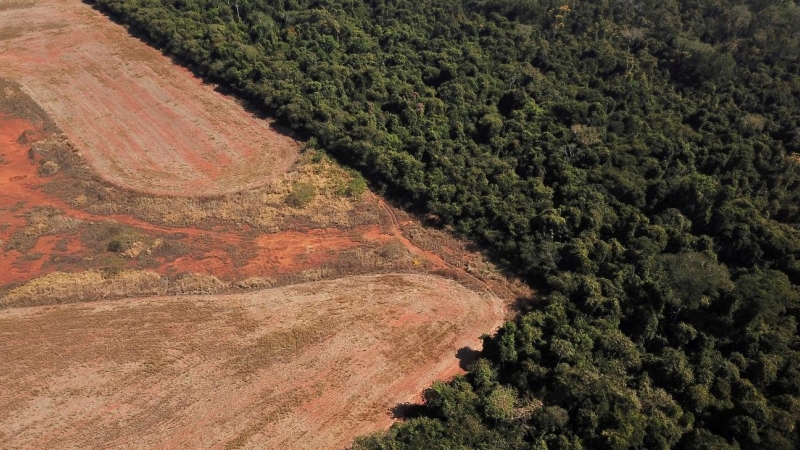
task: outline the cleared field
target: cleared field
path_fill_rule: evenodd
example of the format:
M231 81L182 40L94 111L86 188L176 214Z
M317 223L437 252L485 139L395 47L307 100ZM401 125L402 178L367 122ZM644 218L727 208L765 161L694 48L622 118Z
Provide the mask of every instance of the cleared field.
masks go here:
M236 295L141 299L1 310L0 316L0 448L341 448L357 435L390 426L392 407L412 400L435 379L449 376L457 365L454 349L477 345L476 337L498 325L501 318L500 302L492 297L481 296L452 281L435 276L406 274L353 277Z
M216 195L259 186L285 172L296 159L299 143L271 128L270 122L252 115L230 98L220 94L149 46L131 37L125 29L111 22L79 0L0 0L0 76L17 81L77 146L91 166L106 180L121 187L153 194L192 196Z

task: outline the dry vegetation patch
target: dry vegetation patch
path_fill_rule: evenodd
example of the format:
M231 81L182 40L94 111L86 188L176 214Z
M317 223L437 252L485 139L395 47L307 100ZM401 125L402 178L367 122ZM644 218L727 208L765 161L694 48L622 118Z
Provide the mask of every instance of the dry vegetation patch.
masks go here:
M151 223L174 227L196 226L206 228L221 225L239 227L244 225L261 232L275 232L300 226L315 228L339 227L346 228L377 222L378 211L362 199L367 185L361 176L336 164L318 151L310 150L305 151L292 170L256 189L207 198L154 196L125 190L106 183L95 175L71 142L63 136L56 136L32 145L30 156L39 162L39 176L48 176L60 172L63 176L49 182L45 188L46 192L63 199L72 206L99 215L122 214L129 215Z
M147 270L127 268L123 259L104 259L97 261L101 268L71 273L56 271L8 289L4 294L0 291L0 308L51 305L131 297L189 294L209 294L259 289L334 279L354 275L397 272L426 271L433 269L429 261L419 259L396 241L390 241L386 244L358 247L341 251L324 263L308 269L277 273L273 276L254 276L239 280L221 280L215 276L199 273L179 273L171 276ZM105 237L93 233L98 242L121 242L117 239L128 239L131 245L121 244L121 249L116 249L122 258L134 258L147 252L153 252L153 256L159 256L160 250L168 246L161 239L137 240L138 236L124 237L131 233L130 229L109 223L92 225L89 230L99 229ZM23 255L22 260L33 260L42 258L44 254L37 252ZM92 262L83 261L78 264L93 266ZM231 261L236 264L234 256Z
M46 235L53 235L77 230L85 225L84 221L63 215L62 212L52 207L42 206L33 209L25 214L27 225L14 233L5 245L5 251L14 250L24 253L31 249L39 238Z
M404 235L419 248L434 252L438 255L450 266L454 269L463 271L475 277L488 284L495 293L506 299L530 299L534 297L534 293L529 285L515 277L504 275L502 270L477 249L475 245L453 236L451 232L444 230L412 223L404 227ZM464 278L459 274L454 272L453 277L457 279Z
M153 272L141 270L93 270L75 273L54 272L32 280L11 290L0 298L0 308L61 304L139 296L219 293L237 287L245 287L246 285L226 283L212 276L200 274L185 274L172 279ZM265 287L251 282L248 287Z

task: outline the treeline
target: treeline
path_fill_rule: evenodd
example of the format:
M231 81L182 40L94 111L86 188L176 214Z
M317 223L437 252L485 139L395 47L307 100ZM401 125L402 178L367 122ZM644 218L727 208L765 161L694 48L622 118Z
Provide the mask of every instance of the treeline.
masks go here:
M756 448L789 449L800 447L800 343L797 338L800 224L797 153L800 149L800 6L787 0L540 0L92 0L102 10L146 35L151 41L204 76L224 83L397 195L404 196L486 246L535 285L544 297L527 313L486 340L483 356L466 376L428 389L420 416L397 425L387 434L360 439L354 446L364 449L437 448Z

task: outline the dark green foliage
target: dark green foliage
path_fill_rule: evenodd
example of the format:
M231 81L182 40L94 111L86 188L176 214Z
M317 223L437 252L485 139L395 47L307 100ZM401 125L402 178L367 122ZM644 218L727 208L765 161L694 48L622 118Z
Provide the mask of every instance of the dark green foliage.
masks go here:
M484 245L537 286L545 298L530 312L486 340L483 357L466 377L428 389L423 416L395 426L388 435L363 438L355 446L369 449L432 448L797 448L800 413L800 344L797 333L800 233L800 179L793 153L800 152L800 11L795 1L686 0L532 1L506 0L280 0L93 0L98 7L131 26L202 75L229 86L367 176L376 186L406 197Z

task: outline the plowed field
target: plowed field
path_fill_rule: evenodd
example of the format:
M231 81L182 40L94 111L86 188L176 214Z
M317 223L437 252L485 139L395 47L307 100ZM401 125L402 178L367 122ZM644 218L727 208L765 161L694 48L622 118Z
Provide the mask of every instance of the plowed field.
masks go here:
M457 365L456 349L477 345L476 337L500 324L500 302L479 295L450 280L424 275L379 275L346 278L236 295L154 298L45 307L19 308L0 311L0 448L342 448L358 435L387 427L392 421L390 410L401 403L418 400L419 392L434 379L447 377Z
M144 43L131 37L123 27L115 24L79 0L0 0L0 76L18 82L82 151L89 164L106 180L121 187L154 194L190 196L217 195L262 185L286 171L295 160L299 146L293 139L276 131L267 120L253 116L232 99L221 94Z

